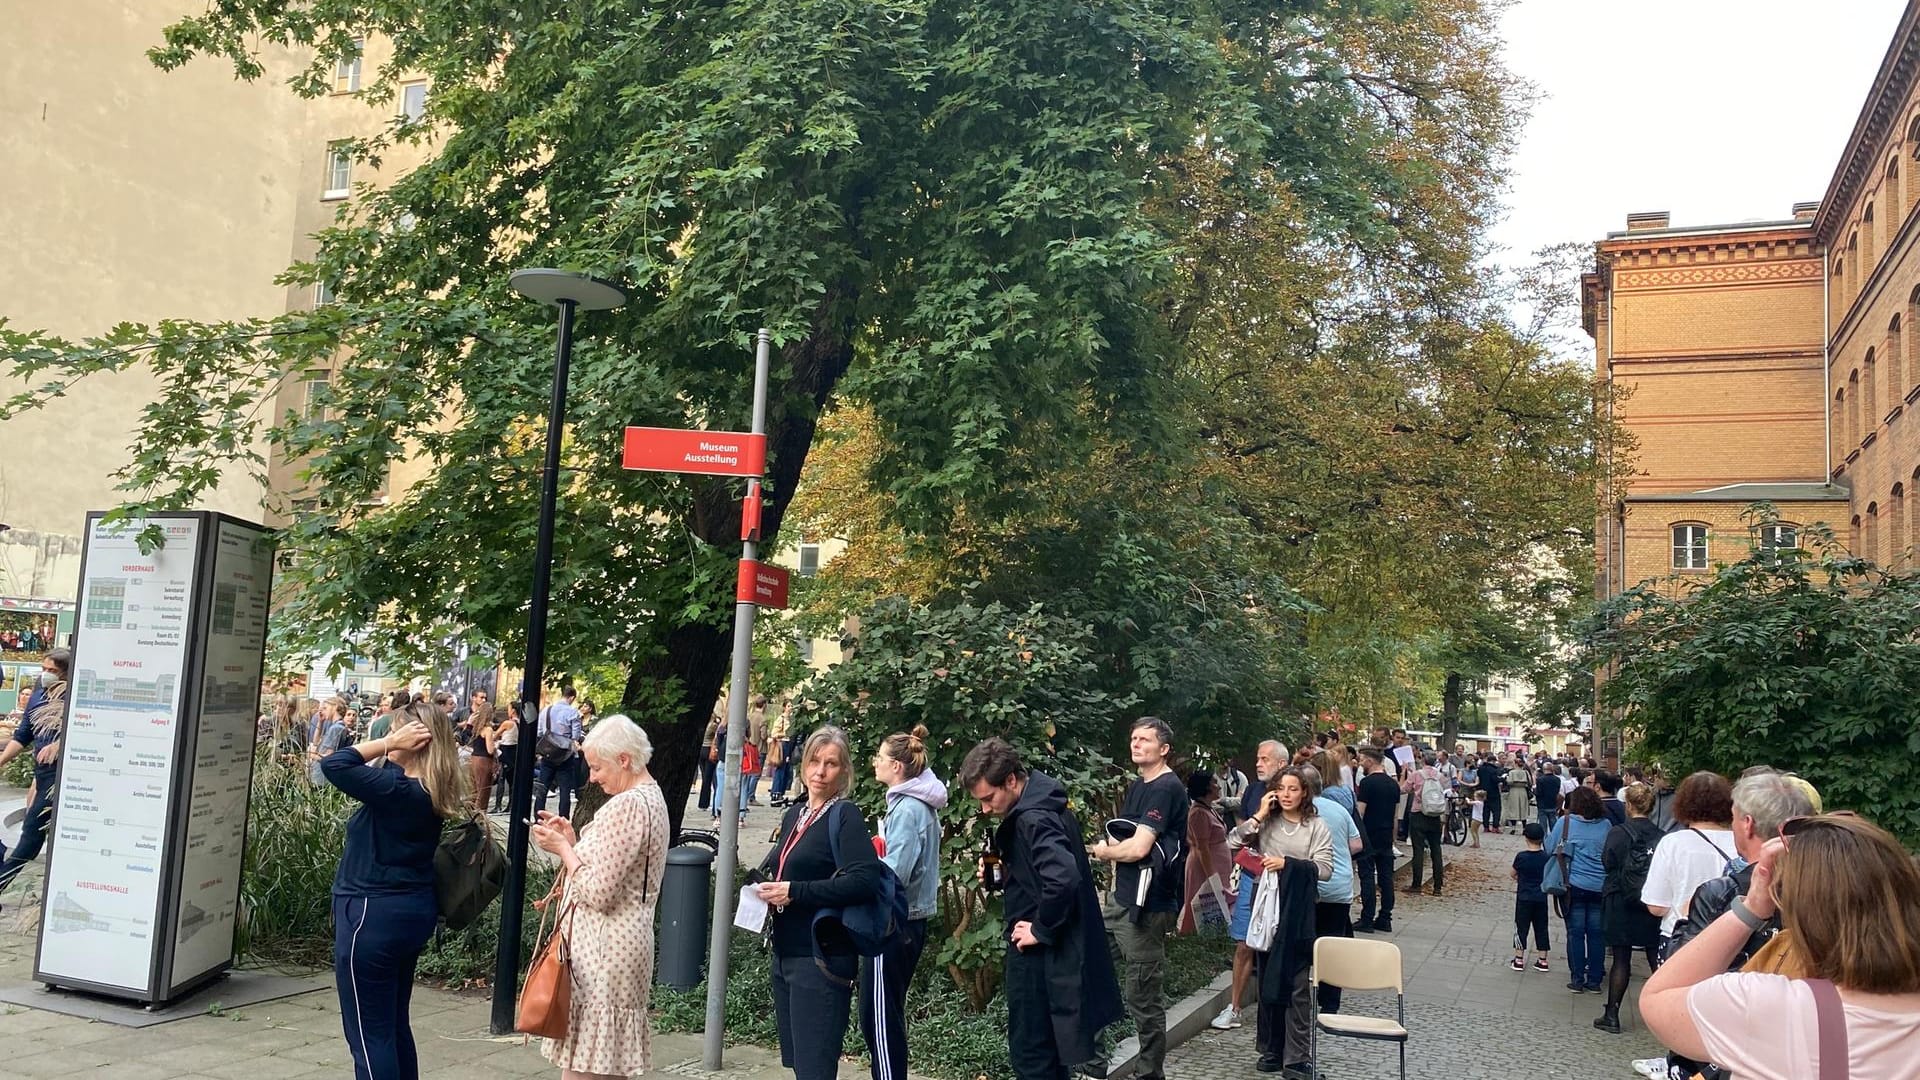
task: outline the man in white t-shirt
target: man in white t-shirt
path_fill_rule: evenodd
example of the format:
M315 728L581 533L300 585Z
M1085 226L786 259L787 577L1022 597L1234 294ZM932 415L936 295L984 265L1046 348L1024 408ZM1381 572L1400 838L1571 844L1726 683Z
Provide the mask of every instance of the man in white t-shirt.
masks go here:
M1686 912L1686 907L1694 892L1701 884L1737 869L1737 850L1731 830L1723 827L1684 828L1666 834L1657 845L1640 898L1652 913L1662 917L1661 932L1663 938L1671 936L1674 928Z

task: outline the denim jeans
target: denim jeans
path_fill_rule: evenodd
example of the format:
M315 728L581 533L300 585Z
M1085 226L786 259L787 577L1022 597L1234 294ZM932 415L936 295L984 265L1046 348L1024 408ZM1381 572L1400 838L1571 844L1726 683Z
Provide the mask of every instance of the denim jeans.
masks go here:
M1538 821L1542 828L1543 833L1550 836L1557 822L1557 814L1551 809L1539 809L1538 814Z
M1568 938L1570 981L1597 988L1604 984L1606 956L1602 926L1602 904L1600 894L1573 887L1568 894L1567 934Z

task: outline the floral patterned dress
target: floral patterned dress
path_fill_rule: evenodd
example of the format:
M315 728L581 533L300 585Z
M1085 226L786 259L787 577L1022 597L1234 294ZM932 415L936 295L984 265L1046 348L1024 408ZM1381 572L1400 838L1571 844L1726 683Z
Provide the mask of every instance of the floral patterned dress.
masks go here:
M542 1052L549 1061L563 1070L627 1077L650 1069L651 1031L648 1010L655 956L655 906L664 870L669 827L667 806L657 784L649 780L611 798L583 831L576 848L581 864L566 881L566 901L573 905L569 936L573 981L569 1031L565 1040L543 1040Z

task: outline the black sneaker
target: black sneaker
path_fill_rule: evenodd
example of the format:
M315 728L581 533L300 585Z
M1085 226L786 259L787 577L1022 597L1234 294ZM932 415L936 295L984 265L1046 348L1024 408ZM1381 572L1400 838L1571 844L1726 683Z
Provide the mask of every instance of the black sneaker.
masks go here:
M1370 934L1375 932L1375 926L1373 922L1369 921L1363 921L1354 923L1352 928L1353 932Z
M1267 1056L1263 1056L1257 1061L1256 1070L1262 1073L1282 1073L1285 1067L1282 1062L1277 1058Z
M1379 916L1374 922L1373 929L1375 932L1386 933L1392 932L1392 928L1390 916Z

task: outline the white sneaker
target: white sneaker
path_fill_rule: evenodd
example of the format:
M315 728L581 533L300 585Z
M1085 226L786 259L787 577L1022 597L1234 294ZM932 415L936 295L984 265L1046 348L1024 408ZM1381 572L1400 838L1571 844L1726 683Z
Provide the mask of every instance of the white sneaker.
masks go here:
M1668 1060L1664 1057L1636 1059L1632 1062L1632 1067L1637 1074L1650 1080L1669 1080Z
M1407 853L1396 847L1393 850L1393 854L1396 859L1405 858Z
M1220 1030L1229 1030L1243 1026L1239 1012L1229 1004L1209 1023L1212 1028Z

